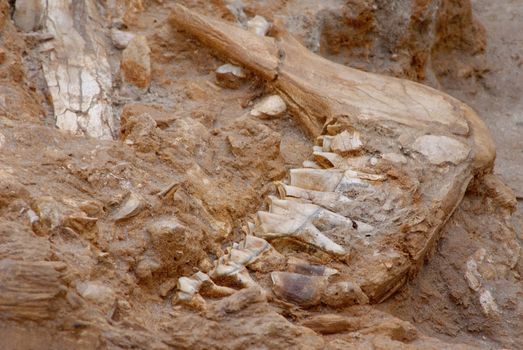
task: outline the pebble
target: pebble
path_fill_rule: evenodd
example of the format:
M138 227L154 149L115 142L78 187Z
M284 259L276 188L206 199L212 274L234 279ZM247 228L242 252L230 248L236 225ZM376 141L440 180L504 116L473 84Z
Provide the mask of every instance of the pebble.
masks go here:
M262 37L266 35L270 27L270 23L262 16L256 15L256 16L247 22L247 26L248 30Z
M128 46L130 42L135 36L133 33L122 31L115 28L112 28L110 33L113 44L116 48L120 49L124 49Z
M284 101L280 96L276 95L272 95L264 98L254 106L250 113L252 116L261 117L275 117L280 116L286 111L287 107Z
M215 72L216 76L216 83L220 86L231 89L236 89L240 87L244 81L247 75L241 67L230 64L225 64L217 68Z

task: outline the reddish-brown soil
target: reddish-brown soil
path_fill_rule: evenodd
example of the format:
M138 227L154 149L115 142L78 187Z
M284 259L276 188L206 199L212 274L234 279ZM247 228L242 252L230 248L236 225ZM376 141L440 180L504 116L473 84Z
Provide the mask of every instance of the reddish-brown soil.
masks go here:
M520 252L523 222L523 27L523 6L516 0L381 1L377 0L325 1L243 0L243 15L260 15L287 28L309 48L330 59L356 68L423 82L443 90L473 106L488 124L496 141L498 156L495 172L508 186L495 179L491 185L474 184L443 230L442 238L417 275L383 304L320 311L345 317L352 323L334 334L321 328L322 319L311 319L297 307L281 304L249 288L236 298L211 301L208 310L200 313L172 303L173 288L160 292L179 277L212 268L211 261L224 254L225 247L242 236L242 229L274 190L273 184L310 157L313 143L290 113L275 119L259 119L248 114L245 108L269 92L261 80L252 75L236 90L224 89L216 84L214 72L224 62L196 41L173 29L168 22L170 0L105 1L107 22L122 20L127 31L146 36L151 52L152 72L150 88L142 91L124 82L120 72L121 50L112 47L109 56L114 82L113 107L120 121L119 140L110 141L72 135L55 128L51 99L43 76L38 41L14 28L9 1L0 0L0 349L14 349L160 349L179 348L196 349L359 348L364 349L523 348L523 262ZM502 312L486 316L476 292L470 289L465 277L469 260L484 255L478 267L483 286L491 292ZM239 1L178 1L202 13L232 21ZM128 197L138 198L141 204L132 217L117 218ZM517 197L519 207L513 214L504 201L511 196L509 186ZM156 229L163 222L168 229Z

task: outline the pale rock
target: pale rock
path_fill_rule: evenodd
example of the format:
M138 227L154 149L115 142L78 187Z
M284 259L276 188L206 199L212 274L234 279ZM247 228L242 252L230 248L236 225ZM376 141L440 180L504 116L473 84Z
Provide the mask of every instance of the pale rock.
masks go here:
M42 5L40 0L17 0L15 3L15 11L13 17L16 26L20 29L26 32L31 32L37 30L40 25L41 25L43 12Z
M247 22L247 26L248 30L254 33L259 36L263 36L262 37L266 35L270 27L270 23L262 16L256 15L256 16Z
M135 36L133 33L122 31L118 29L114 28L112 28L110 33L113 44L116 48L121 49L125 49L129 44L129 43Z
M158 291L160 296L165 297L167 296L169 292L175 288L177 284L177 280L174 278L170 278L161 284Z
M145 257L139 262L135 269L135 272L138 277L144 279L152 276L152 273L160 269L161 268L161 264L156 259L149 257Z
M178 240L182 236L186 229L186 227L177 220L177 219L173 217L171 218L165 218L155 221L148 225L147 230L151 236L151 239L153 243L158 245L169 241L176 236Z
M480 290L481 286L481 277L478 271L478 268L476 260L472 258L471 258L467 260L466 265L465 274L465 278L469 287L470 288L476 292Z
M322 298L322 302L330 306L335 307L340 307L358 304L363 305L369 303L369 299L357 284L349 281L343 281L328 285L323 294Z
M115 300L115 294L113 289L99 282L87 281L89 282L81 282L76 285L76 289L79 294L84 298L100 305L112 305Z
M151 51L148 45L147 40L143 35L137 35L129 42L122 54L121 69L125 81L143 89L147 89L149 87L151 80L151 68L150 53Z
M452 163L456 165L464 161L468 156L470 152L470 147L457 140L446 136L425 135L416 139L416 140L412 146L412 149L422 154L433 164L439 165L446 162Z
M276 117L282 115L286 111L287 107L284 101L280 96L276 95L272 95L264 98L254 106L250 113L253 116L262 117L266 116L271 117Z
M494 298L489 290L483 290L480 294L479 299L483 312L486 316L492 316L496 314L499 314L500 312L499 308Z
M217 84L221 86L226 88L235 89L239 88L244 81L246 77L246 73L241 67L230 64L224 64L216 69L215 73L216 75L216 80Z

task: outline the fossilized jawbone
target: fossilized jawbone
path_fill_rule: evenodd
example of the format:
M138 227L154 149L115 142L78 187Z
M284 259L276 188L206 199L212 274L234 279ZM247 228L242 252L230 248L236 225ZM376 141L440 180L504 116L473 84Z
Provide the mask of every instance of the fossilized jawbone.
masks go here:
M473 176L491 171L495 156L493 142L484 124L470 107L444 93L414 82L364 72L333 63L310 52L289 35L283 33L277 38L259 36L225 22L199 15L179 5L175 5L170 22L177 28L197 38L233 63L242 65L267 80L268 84L280 93L308 133L317 139L313 160L305 163L303 168L291 170L288 181L277 185L279 198L270 198L270 211L260 213L249 234L269 241L273 250L288 262L264 268L265 272L272 271L273 290L276 296L304 305L319 304L338 305L330 290L342 290L342 294L357 295L353 300L379 302L392 294L422 263L426 255L434 246L441 228L460 202ZM231 253L217 261L212 277L235 276L236 286L250 286L253 282L248 275L249 259L239 261L232 258ZM305 259L304 264L321 264L323 269L336 270L337 274L310 277L310 273L285 272L277 270L292 270L289 259Z

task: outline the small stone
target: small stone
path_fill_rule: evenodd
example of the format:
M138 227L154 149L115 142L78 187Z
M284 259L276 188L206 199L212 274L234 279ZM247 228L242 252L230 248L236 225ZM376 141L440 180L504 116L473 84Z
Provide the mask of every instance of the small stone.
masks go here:
M77 284L76 289L77 291L83 298L101 305L112 305L115 300L115 295L113 290L109 287L98 282L89 281L87 282L81 282Z
M159 295L163 297L166 297L168 293L176 287L177 283L177 279L173 278L171 278L167 280L159 286Z
M240 67L230 64L224 64L215 71L217 84L225 88L235 89L239 88L244 81L246 77L244 70Z
M447 136L425 135L416 139L412 146L412 149L424 155L432 164L439 165L448 162L456 165L464 161L468 156L470 152L469 146Z
M285 112L287 108L285 102L280 96L276 95L272 95L262 99L261 101L254 106L250 113L252 116L261 117L274 117L281 116Z
M361 289L358 285L349 281L343 281L335 283L329 285L324 292L322 298L322 302L330 306L335 307L340 307L353 305L358 304L362 305L370 303L367 296Z
M163 218L155 221L150 224L147 228L147 230L151 236L151 240L154 244L158 245L165 244L173 239L180 241L184 235L186 228L184 225L179 222L176 218L172 217L173 218Z
M247 26L248 30L260 36L265 36L267 33L270 27L270 23L262 16L256 15L256 16L247 22Z
M124 49L128 46L130 42L135 36L133 33L127 32L122 31L115 28L112 28L110 34L111 34L111 38L114 46L119 49Z
M151 79L151 72L150 53L151 51L147 43L147 39L143 35L138 35L131 39L122 54L121 69L123 74L124 80L140 88L145 89L149 87Z
M152 273L160 269L161 265L158 261L154 259L149 257L145 257L139 262L135 269L135 273L139 278L144 279L152 276Z

